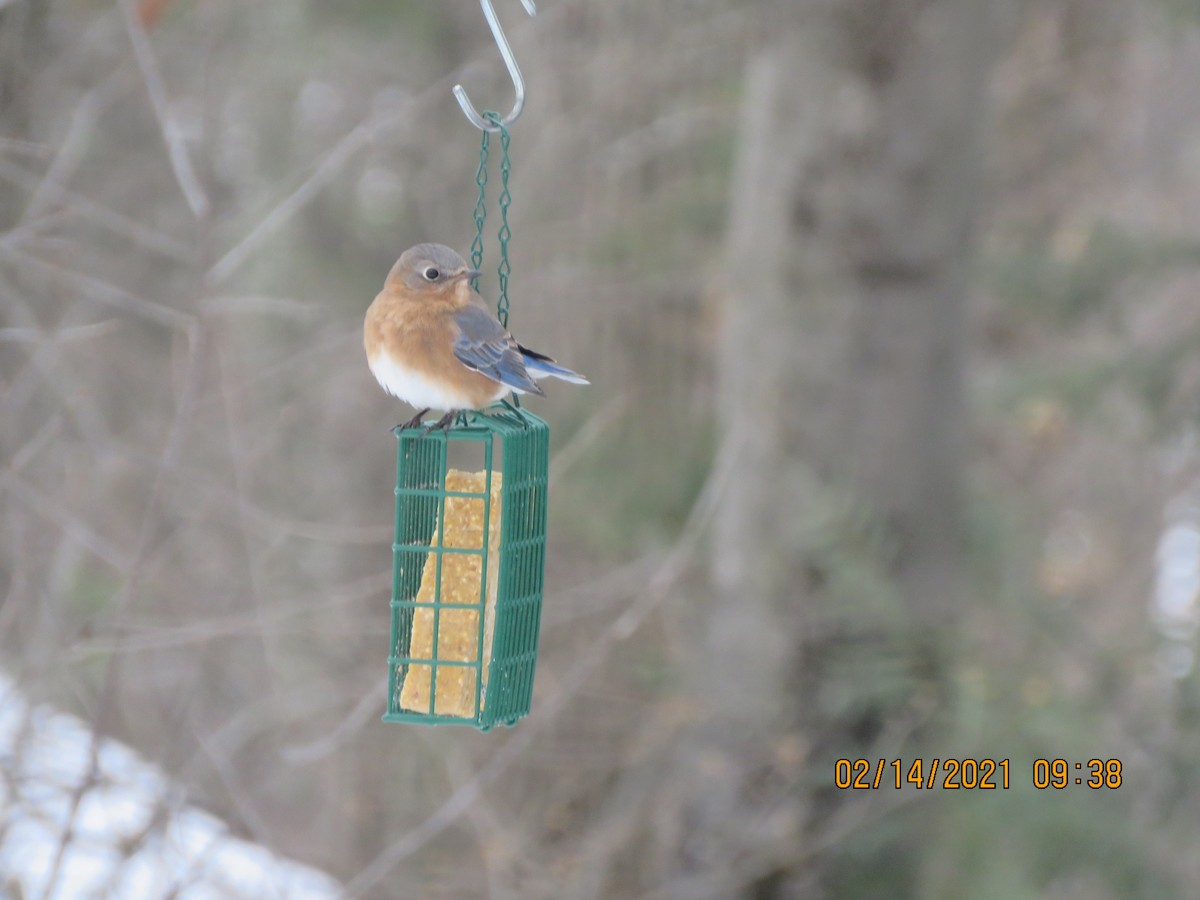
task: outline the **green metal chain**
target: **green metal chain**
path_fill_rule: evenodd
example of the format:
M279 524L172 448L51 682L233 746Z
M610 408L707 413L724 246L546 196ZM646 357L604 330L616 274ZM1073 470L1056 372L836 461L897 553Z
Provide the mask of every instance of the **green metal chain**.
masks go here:
M489 133L485 130L482 134L479 165L477 171L475 181L478 188L477 200L473 212L473 216L476 227L476 232L471 248L471 261L473 269L479 270L482 264L484 248L483 243L483 229L486 217L486 187L488 176ZM478 278L473 278L471 284L473 290L479 290Z
M492 113L492 122L499 127L502 152L500 165L501 187L498 203L501 220L501 224L498 234L500 249L500 261L498 269L499 281L499 296L497 304L497 313L500 323L507 328L509 313L508 284L511 268L508 257L508 242L512 235L508 223L508 211L511 201L508 183L511 166L509 155L510 134L498 116Z
M501 220L501 225L498 234L500 248L499 279L499 297L497 303L497 317L501 324L507 328L509 313L508 287L511 268L508 257L508 244L511 237L511 230L508 223L508 211L511 201L508 183L511 166L509 154L510 135L499 114L493 111L485 111L482 117L499 129L501 147L502 151L500 165L501 190L498 202ZM471 246L471 260L473 268L480 269L483 259L483 230L487 214L486 197L486 187L488 180L488 168L490 133L484 130L481 137L480 158L475 181L478 188L478 193L473 215L476 228L475 238ZM472 282L473 288L478 289L477 279Z
M508 244L511 237L511 230L508 223L508 211L511 201L508 183L511 166L509 154L510 135L499 114L493 111L485 111L481 117L498 128L502 152L500 166L501 191L498 202L501 224L498 234L500 248L499 279L499 295L497 303L497 317L502 326L507 328L509 316L508 286L511 269L508 257ZM487 214L486 191L488 172L490 133L484 129L481 136L480 157L475 179L478 190L473 216L476 228L474 239L471 246L471 265L473 269L481 270L484 254L483 232ZM511 408L520 408L519 396L513 395L512 402L502 401ZM472 289L479 290L478 278L471 281Z

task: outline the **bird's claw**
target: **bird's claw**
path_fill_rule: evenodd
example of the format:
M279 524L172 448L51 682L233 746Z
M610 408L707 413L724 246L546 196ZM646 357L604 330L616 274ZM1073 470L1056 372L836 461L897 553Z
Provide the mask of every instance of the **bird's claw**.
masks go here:
M423 418L430 410L427 408L420 411L410 419L402 424L397 424L393 430L397 430L402 431L419 427L422 423Z
M423 437L435 430L449 430L458 414L459 410L450 410L433 424L426 426L421 435Z

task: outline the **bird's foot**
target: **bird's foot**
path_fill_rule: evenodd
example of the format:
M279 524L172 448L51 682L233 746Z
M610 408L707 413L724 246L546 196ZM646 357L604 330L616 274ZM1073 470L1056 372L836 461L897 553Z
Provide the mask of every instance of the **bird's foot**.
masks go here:
M428 407L419 412L409 420L402 424L396 425L394 430L405 430L419 427L422 423L423 416L427 414L430 410Z
M451 427L459 413L459 410L449 410L439 419L434 423L426 427L422 432L422 436L426 436L431 432L438 429L447 430Z

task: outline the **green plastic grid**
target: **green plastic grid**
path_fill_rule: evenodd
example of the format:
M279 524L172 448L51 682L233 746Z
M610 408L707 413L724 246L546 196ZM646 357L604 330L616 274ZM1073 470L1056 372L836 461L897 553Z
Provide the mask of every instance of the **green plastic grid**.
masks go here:
M544 574L548 472L549 430L546 422L523 409L506 406L475 414L447 429L423 434L420 428L395 431L398 439L388 704L383 721L470 725L485 731L497 724L511 726L529 712L536 666ZM484 540L480 549L443 546L442 513L447 496L480 497L484 505ZM478 609L479 629L475 661L437 660L440 609ZM480 598L477 604L442 604L440 595L442 557L449 552L481 556ZM437 672L441 666L472 667L476 669L474 715L465 717L434 713ZM490 662L482 659L485 635L492 476L497 458L502 475L498 578ZM480 446L486 478L486 493L445 490L450 445L463 442ZM430 707L425 713L401 708L399 697L411 665L430 666ZM432 659L413 657L410 649L415 608L433 608ZM426 559L438 566L434 602L415 601ZM483 667L488 666L485 690Z

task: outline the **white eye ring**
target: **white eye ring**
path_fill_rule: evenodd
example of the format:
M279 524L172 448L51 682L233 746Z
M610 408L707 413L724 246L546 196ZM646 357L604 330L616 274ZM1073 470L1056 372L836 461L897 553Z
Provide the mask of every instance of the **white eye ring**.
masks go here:
M424 278L429 281L435 281L439 278L440 274L439 270L434 267L430 267L424 270L423 275Z

